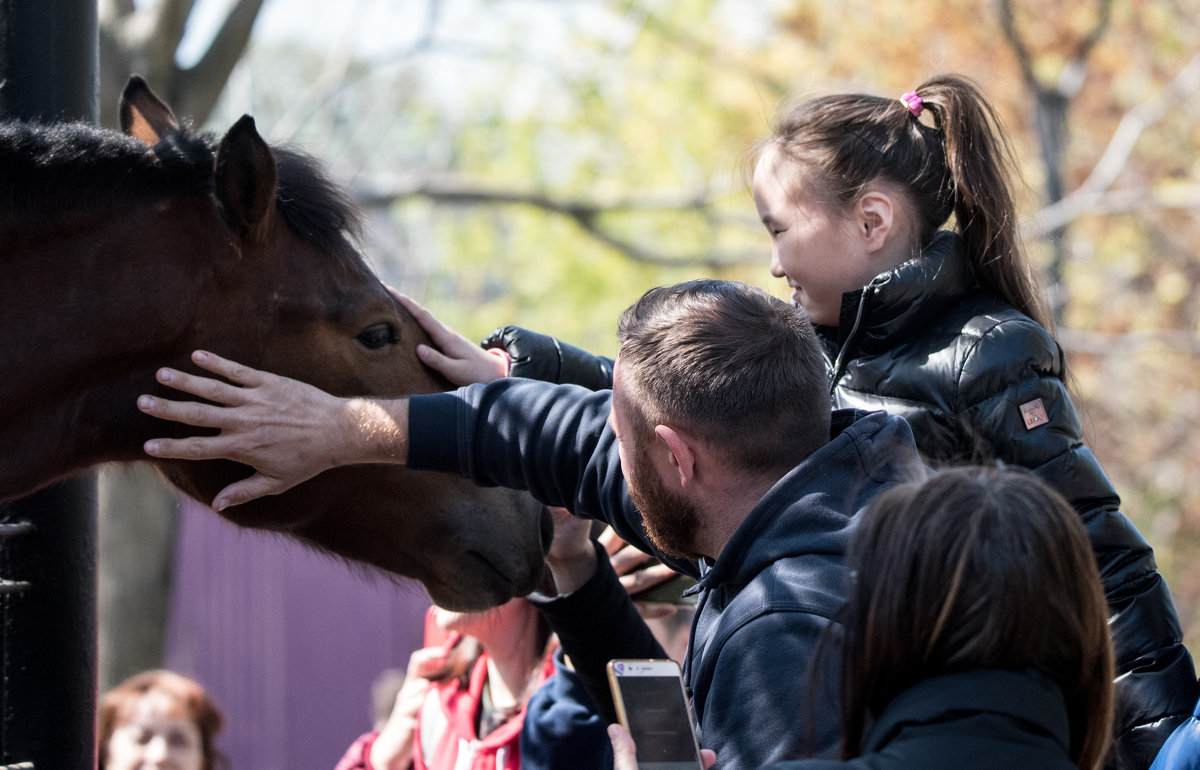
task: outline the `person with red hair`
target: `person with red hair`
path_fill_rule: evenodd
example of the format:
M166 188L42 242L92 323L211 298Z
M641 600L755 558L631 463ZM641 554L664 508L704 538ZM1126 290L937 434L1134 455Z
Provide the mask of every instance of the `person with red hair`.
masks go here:
M150 670L131 677L103 695L99 710L99 770L138 770L149 766L163 770L215 770L229 766L227 758L215 748L214 737L221 729L224 721L222 713L200 684L184 676L165 670Z

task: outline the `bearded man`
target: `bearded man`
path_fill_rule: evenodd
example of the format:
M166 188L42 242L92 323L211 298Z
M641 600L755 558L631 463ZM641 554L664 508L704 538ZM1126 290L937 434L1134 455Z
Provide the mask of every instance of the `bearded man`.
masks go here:
M385 401L335 398L302 383L249 369L209 354L195 356L196 363L242 387L164 369L159 381L226 407L142 397L138 405L151 415L221 429L220 436L148 441L152 456L191 459L228 458L254 467L259 473L220 492L214 505L220 508L284 490L336 464L387 463L460 474L478 483L527 490L544 503L608 522L621 537L696 579L697 609L683 671L704 746L715 750L720 768L755 768L773 761L834 752L839 742L838 705L828 687L821 702L806 682L836 682L838 654L815 656L819 639L841 606L845 580L843 555L858 513L875 493L924 472L907 423L884 413L829 412L827 375L819 343L804 312L744 283L706 280L653 289L626 310L620 321L612 392L509 378L452 392ZM427 328L437 322L409 303Z

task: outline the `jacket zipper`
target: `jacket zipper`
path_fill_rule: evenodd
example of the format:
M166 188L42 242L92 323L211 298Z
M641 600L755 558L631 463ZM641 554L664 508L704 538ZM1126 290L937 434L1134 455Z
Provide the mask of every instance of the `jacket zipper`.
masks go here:
M868 287L864 287L861 293L855 319L850 331L835 360L833 375L830 386L830 396L835 393L839 380L844 373L844 369L848 364L846 357L860 326L864 311Z

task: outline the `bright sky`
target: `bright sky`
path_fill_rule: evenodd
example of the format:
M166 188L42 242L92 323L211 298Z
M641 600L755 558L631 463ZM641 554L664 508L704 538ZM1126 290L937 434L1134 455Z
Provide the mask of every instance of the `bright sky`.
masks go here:
M494 44L514 29L525 31L524 51L531 58L556 54L571 27L586 27L592 35L613 36L616 43L629 29L593 0L350 0L334 3L323 0L266 0L254 33L262 40L306 40L323 49L333 44L351 45L364 57L385 57L390 51L405 50L425 28L431 5L438 5L440 36L475 46ZM757 0L748 14L746 0L726 0L717 7L718 23L731 34L753 38L760 36L769 9L778 4L778 0ZM234 0L197 0L188 34L181 47L181 58L186 64L193 60L213 33L216 24Z
M422 81L446 110L464 109L471 98L465 83L477 88L505 88L514 94L506 102L517 115L525 108L521 97L532 98L542 90L534 85L551 73L571 67L570 51L566 49L572 28L585 28L593 36L606 36L618 50L631 41L638 27L608 12L598 0L373 0L344 0L335 4L324 0L266 0L253 34L258 42L302 41L322 52L353 51L357 58L384 62L392 58L423 69ZM180 48L179 59L187 66L201 54L233 0L197 0L189 27ZM476 56L455 56L455 51L511 53L513 40L518 41L523 63L533 66L520 76L531 81L518 83L510 79L502 83L487 83L499 70L481 66ZM428 29L430 7L437 5L437 54L412 59L411 48Z
M254 32L262 40L306 40L323 49L333 44L351 45L365 57L385 56L391 51L406 49L424 31L431 3L424 0L346 0L337 4L325 0L266 0ZM595 11L593 2L583 0L440 0L439 33L460 42L478 45L494 42L515 26L528 30L529 53L550 53L570 23L602 24L610 20ZM193 17L180 52L185 63L194 59L211 36L221 16L234 0L197 0Z

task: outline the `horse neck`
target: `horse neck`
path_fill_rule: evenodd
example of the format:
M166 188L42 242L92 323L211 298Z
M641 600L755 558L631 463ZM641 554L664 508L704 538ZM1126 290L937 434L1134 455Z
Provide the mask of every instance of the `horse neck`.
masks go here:
M0 328L6 329L0 343L0 440L6 448L0 457L0 499L46 476L59 476L101 461L142 459L140 444L154 433L156 423L136 410L136 395L155 390L154 371L162 365L185 365L195 334L198 298L210 294L214 273L211 253L221 230L208 207L198 201L166 200L115 216L78 216L67 225L34 234L16 232L15 227L0 224L0 253L7 279L0 287Z

